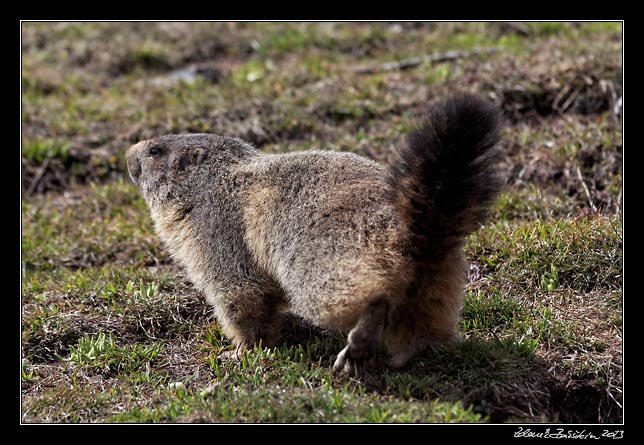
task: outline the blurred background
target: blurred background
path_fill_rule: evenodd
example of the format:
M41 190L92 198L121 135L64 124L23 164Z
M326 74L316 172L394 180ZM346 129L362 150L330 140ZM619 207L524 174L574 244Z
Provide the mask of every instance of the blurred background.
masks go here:
M355 151L384 161L432 100L463 90L484 95L501 106L512 129L504 143L515 158L508 168L512 180L538 181L547 186L553 178L574 196L582 191L566 181L577 176L566 163L565 153L552 160L552 151L575 151L582 168L591 161L592 171L585 171L595 197L613 206L615 198L601 193L609 185L602 176L620 164L619 154L610 149L619 145L619 132L605 126L618 122L622 94L621 23L504 22L414 23L181 23L172 22L76 23L24 23L22 27L23 150L22 181L24 195L67 189L71 184L105 180L124 175L123 150L133 142L165 133L210 132L247 139L270 153L316 147ZM588 131L588 119L602 116L592 142L577 150L571 136Z

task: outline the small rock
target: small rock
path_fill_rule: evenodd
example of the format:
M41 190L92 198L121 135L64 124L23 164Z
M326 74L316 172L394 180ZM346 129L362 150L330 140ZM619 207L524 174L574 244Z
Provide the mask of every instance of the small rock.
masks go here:
M199 393L200 397L205 397L214 393L218 387L220 385L216 383L215 384L211 384L202 389Z
M222 73L218 70L212 66L206 65L202 66L198 66L196 69L196 74L202 77L209 82L214 84L219 82L222 78Z
M190 66L175 70L168 74L168 78L172 80L180 80L188 82L194 82L197 76L199 76L211 83L218 83L222 78L221 72L211 65L203 64L205 65Z

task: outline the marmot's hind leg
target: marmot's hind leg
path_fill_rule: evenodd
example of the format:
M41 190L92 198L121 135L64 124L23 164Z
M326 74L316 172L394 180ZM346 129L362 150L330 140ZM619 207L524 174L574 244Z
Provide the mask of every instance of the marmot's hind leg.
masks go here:
M333 369L334 374L340 371L346 372L351 376L363 376L365 364L375 357L376 351L384 330L386 322L388 307L387 302L383 299L379 299L369 305L367 309L360 317L354 328L349 332L347 345L339 354L334 364Z
M460 339L460 313L463 302L466 279L467 263L462 252L456 251L442 262L436 262L433 269L418 277L415 285L415 289L391 317L391 322L382 337L389 356L388 366L394 368L403 367L416 355L431 346L444 344Z

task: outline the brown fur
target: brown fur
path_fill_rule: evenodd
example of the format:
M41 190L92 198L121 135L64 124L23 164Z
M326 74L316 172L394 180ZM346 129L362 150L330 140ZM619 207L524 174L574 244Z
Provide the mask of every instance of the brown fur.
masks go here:
M486 129L471 132L459 116L483 117L487 111L481 104L465 102L447 105L445 115L438 113L418 137L413 140L401 163L388 170L371 161L353 154L317 150L267 156L241 140L203 134L166 136L138 143L127 151L129 174L141 188L159 234L175 259L185 268L196 287L204 292L225 332L239 348L276 343L283 312L290 312L318 326L348 333L348 343L338 356L333 369L359 375L372 358L381 339L388 350L390 366L403 366L417 353L434 344L459 339L458 326L467 266L462 247L465 236L473 230L496 189L490 181L488 153L493 145ZM466 139L450 142L451 132L466 132Z

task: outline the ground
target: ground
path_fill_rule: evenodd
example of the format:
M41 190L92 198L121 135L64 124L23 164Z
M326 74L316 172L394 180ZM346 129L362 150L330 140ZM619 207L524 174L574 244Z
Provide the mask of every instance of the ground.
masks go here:
M622 179L622 23L151 23L44 23L22 23L22 130L21 421L27 423L102 422L338 422L487 422L622 423L622 292L623 288ZM464 342L428 352L399 372L379 367L360 380L331 374L331 364L346 340L340 335L319 331L294 320L287 326L282 346L250 350L238 364L218 356L232 346L222 335L210 309L156 237L145 204L127 175L123 151L135 141L165 133L210 132L247 139L268 153L319 148L353 151L387 165L429 104L461 90L485 96L504 111L502 172L507 182L487 225L469 238L466 251L471 263L462 323Z

